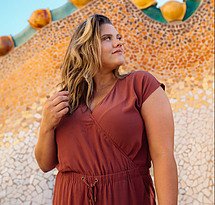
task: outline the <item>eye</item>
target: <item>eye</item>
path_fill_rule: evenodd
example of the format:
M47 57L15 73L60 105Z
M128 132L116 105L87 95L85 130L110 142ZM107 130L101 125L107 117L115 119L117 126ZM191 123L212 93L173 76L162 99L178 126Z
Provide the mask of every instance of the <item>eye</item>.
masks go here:
M122 40L122 36L118 36L118 40Z
M108 36L103 39L105 40L111 40L111 38L112 37Z

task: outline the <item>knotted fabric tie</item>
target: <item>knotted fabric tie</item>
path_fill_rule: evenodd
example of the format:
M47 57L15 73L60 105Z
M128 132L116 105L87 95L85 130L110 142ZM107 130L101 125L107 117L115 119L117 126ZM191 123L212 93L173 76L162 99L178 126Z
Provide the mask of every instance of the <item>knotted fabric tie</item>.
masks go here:
M89 203L91 205L95 205L96 201L96 186L95 186L98 181L97 177L96 179L95 177L94 183L90 183L90 184L87 182L85 177L83 176L82 175L81 179L87 186L88 190L87 197L88 195Z

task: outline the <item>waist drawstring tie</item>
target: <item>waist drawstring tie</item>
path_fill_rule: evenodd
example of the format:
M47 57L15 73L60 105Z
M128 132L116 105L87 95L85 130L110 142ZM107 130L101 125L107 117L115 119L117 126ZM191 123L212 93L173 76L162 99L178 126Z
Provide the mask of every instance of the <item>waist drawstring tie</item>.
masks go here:
M90 184L87 182L85 177L83 176L82 175L81 179L87 186L88 190L87 197L88 195L89 203L90 205L94 205L96 202L96 186L95 186L98 181L97 177L96 179L95 177L94 183L90 183Z

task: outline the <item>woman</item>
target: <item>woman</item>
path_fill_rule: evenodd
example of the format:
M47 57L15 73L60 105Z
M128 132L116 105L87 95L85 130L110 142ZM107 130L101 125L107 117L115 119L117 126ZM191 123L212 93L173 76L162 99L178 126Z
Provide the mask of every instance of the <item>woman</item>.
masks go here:
M143 71L138 71L122 76L118 72L119 67L125 63L122 38L107 17L95 14L82 23L75 31L65 56L62 68L62 82L63 90L50 97L44 105L38 142L35 148L35 155L40 168L45 172L49 171L56 167L59 171L56 178L54 193L53 204L58 205L67 205L71 204L78 205L88 204L109 205L155 205L155 195L152 181L149 171L152 159L154 170L155 184L159 205L177 205L177 171L173 151L174 147L173 142L174 128L171 107L163 89L163 84L159 83L150 73Z

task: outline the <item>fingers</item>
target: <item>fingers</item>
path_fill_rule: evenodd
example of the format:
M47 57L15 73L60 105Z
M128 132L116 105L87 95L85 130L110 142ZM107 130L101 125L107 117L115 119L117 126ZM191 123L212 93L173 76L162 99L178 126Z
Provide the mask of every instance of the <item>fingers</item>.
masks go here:
M58 112L66 108L67 107L69 107L69 102L68 101L66 102L61 102L57 104L54 108L56 112Z
M59 112L62 113L66 112L65 110L67 110L67 111L67 113L69 109L69 104L68 91L60 91L62 92L58 92L54 94L54 95L50 97L49 102L52 108L52 109L57 116L62 116L59 113ZM68 109L64 109L67 108L68 108Z
M42 117L44 124L48 127L52 129L52 128L56 127L62 118L62 117L68 113L69 109L69 100L68 96L69 92L67 91L60 91L58 92L57 92L48 99L45 103L43 108Z
M61 117L68 113L69 109L70 108L66 107L63 109L59 112L58 111L58 116Z
M67 91L60 91L58 92L57 92L49 98L48 99L49 101L53 101L56 97L61 96L68 96L69 92Z
M62 102L68 102L69 100L68 96L63 95L63 97L61 94L60 96L56 96L56 98L52 100L53 106L56 106Z
M59 114L58 112L66 108L67 107L69 107L69 104L68 91L59 91L61 92L57 92L49 98L46 102L44 106L44 115L49 116L53 115L57 115Z

